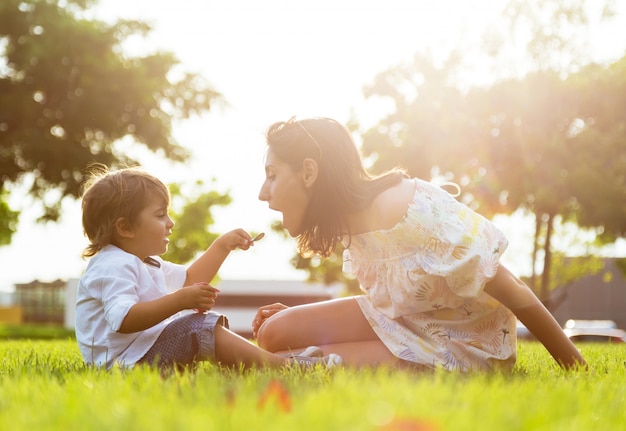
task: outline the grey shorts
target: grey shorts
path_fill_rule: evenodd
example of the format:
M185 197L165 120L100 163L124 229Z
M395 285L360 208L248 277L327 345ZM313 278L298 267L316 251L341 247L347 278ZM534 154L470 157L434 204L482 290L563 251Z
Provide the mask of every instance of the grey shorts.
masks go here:
M161 368L184 365L190 365L199 361L215 359L215 339L214 330L217 324L228 328L228 322L225 316L209 310L206 314L200 313L190 314L179 318L169 323L147 353L137 363L142 363Z

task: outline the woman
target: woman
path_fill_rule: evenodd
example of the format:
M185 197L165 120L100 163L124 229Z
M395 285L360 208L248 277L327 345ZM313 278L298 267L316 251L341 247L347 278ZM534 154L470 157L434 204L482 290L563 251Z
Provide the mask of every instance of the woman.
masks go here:
M344 269L357 277L364 295L288 308L280 303L259 308L252 327L260 346L270 351L292 351L313 344L343 357L345 364L355 366L381 364L455 370L511 369L516 359L516 315L544 345L559 364L567 368L586 366L585 361L554 319L528 287L498 262L508 243L502 233L489 221L456 200L444 190L420 179L409 179L402 170L396 169L379 176L372 176L366 171L351 135L344 127L331 118L296 120L272 124L267 132L266 177L258 198L269 203L269 208L282 212L284 228L297 239L300 253L328 257L340 241L345 246Z

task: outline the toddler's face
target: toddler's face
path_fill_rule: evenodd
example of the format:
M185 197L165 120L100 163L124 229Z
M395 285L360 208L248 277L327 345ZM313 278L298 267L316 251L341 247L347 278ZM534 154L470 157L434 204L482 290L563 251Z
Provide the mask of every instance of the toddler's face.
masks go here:
M133 239L134 247L138 252L141 259L149 256L160 255L166 252L169 242L168 237L174 224L168 213L168 206L166 202L155 196L151 196L143 210L139 213L136 224L133 228Z

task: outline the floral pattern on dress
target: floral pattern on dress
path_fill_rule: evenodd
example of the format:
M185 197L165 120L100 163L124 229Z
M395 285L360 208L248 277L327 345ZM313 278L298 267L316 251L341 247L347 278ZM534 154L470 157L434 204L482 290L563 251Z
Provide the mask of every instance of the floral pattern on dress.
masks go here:
M344 251L344 270L356 275L364 294L356 298L365 316L378 336L395 356L415 364L457 370L483 369L495 367L511 368L516 358L515 316L501 304L482 291L485 283L495 276L501 256L509 244L504 236L491 222L458 201L444 190L430 183L415 178L415 193L404 218L391 229L374 231L352 236L349 248Z

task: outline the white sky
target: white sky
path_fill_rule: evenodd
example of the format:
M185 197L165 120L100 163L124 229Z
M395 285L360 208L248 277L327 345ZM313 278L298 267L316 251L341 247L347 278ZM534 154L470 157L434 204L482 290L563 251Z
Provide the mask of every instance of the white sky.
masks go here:
M470 40L480 33L501 3L487 0L441 0L436 2L413 0L318 0L314 1L278 0L261 1L257 0L102 0L95 11L100 19L135 18L152 24L154 29L148 41L134 41L128 48L140 52L157 48L174 52L181 61L185 70L202 74L226 99L228 107L214 109L202 118L189 120L175 127L174 134L179 142L193 151L194 157L186 164L179 166L162 161L141 151L137 152L146 168L167 182L187 182L216 179L211 187L222 192L229 191L234 204L216 211L214 231L223 232L238 227L268 233L250 252L234 251L222 267L221 278L303 278L305 274L292 269L288 261L295 251L295 241L285 241L269 231L269 224L281 216L256 199L263 177L264 130L273 122L291 117L328 116L345 123L354 112L357 118L366 122L375 119L362 95L362 88L390 66L410 60L415 52L430 46L451 46L459 39ZM79 277L86 263L79 257L85 242L80 222L80 208L78 202L66 202L63 220L58 224L39 225L32 222L38 214L31 200L22 193L14 193L10 202L13 207L23 211L19 228L10 246L0 247L0 290L9 289L14 283ZM497 220L512 241L504 262L523 273L530 255L530 240L524 236L532 224L520 229L520 221ZM621 58L626 47L625 26L600 29L620 45L597 45L599 58Z

